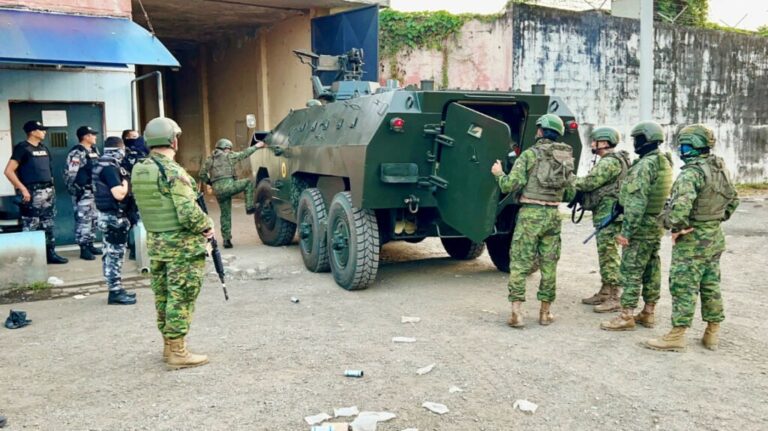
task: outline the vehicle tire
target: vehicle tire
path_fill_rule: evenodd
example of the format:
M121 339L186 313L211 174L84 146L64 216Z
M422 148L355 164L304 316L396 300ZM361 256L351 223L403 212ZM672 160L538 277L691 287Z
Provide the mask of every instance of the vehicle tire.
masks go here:
M509 234L495 235L487 238L485 242L488 250L489 255L493 263L499 271L508 273L510 269L510 249L512 237L512 233L507 233Z
M254 192L254 199L256 210L254 216L254 220L258 235L260 239L265 245L274 246L281 246L290 244L293 240L296 230L296 224L279 217L273 205L273 190L271 181L265 178L259 182Z
M441 241L447 253L453 258L459 260L470 260L478 258L482 254L485 249L485 243L476 243L467 238L441 238Z
M341 192L336 194L331 203L328 214L327 241L330 267L337 284L346 290L358 290L367 288L375 279L379 263L380 240L377 221L374 211L355 208L352 204L350 192Z
M305 267L312 272L326 272L330 270L326 235L324 230L327 220L327 210L321 192L316 188L308 188L303 191L298 199L297 217L299 240L299 246Z

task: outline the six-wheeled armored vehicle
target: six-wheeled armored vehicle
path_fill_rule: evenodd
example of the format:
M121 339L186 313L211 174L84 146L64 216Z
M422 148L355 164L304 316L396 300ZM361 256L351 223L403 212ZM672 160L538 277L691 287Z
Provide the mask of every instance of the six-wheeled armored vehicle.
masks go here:
M543 87L529 92L498 92L451 90L404 89L361 80L362 52L355 50L341 56L324 56L294 51L316 71L337 70L339 79L328 88L313 74L313 97L303 109L292 110L264 139L269 148L251 156L255 187L255 224L261 241L268 246L290 245L298 232L299 248L306 267L313 272L331 271L337 284L348 290L364 289L376 279L381 245L391 241L418 242L428 237L439 237L447 253L455 259L475 259L487 249L497 269L508 272L510 243L517 207L514 196L501 194L490 169L496 159L505 161L507 170L513 157L534 142L536 118L549 112L559 115L567 125L563 141L572 146L577 161L582 147L574 118L561 99L544 94Z

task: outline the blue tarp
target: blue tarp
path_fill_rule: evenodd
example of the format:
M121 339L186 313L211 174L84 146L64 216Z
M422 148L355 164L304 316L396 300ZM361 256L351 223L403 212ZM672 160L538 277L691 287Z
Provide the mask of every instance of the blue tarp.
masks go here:
M14 63L124 67L129 64L140 65L172 66L179 67L179 63L162 43L157 38L129 19L45 13L16 10L0 10L0 63Z
M312 51L317 54L334 55L343 55L352 48L362 48L364 52L364 73L362 79L366 81L378 81L378 6L375 5L331 15L312 19ZM334 73L323 72L318 74L323 84L327 85L331 84L334 77Z

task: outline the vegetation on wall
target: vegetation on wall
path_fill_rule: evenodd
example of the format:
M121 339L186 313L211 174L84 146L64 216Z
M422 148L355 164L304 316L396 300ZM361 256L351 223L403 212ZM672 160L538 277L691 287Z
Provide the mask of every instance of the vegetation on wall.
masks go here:
M667 21L663 17L670 19L676 18L675 23L680 25L704 27L708 24L708 0L655 0L656 19Z
M450 40L459 34L465 23L471 20L478 20L484 22L492 22L500 18L501 14L482 15L478 14L452 14L446 11L424 12L402 12L390 9L385 9L380 12L379 19L380 56L389 62L391 78L402 79L402 74L398 67L397 55L402 54L407 54L417 49L433 50L441 52L443 57L440 84L444 88L448 86L448 57Z

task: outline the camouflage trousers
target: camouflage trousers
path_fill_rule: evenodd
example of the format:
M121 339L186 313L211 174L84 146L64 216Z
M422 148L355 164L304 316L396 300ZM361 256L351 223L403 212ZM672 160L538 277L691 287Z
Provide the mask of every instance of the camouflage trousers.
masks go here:
M510 250L510 272L508 285L510 302L519 301L525 301L526 278L540 255L540 268L541 278L537 295L538 300L546 302L553 302L556 297L556 269L561 249L561 218L557 207L553 206L523 205L518 213Z
M672 299L672 325L676 327L681 326L690 327L693 319L698 295L701 295L701 311L702 319L707 322L720 322L724 320L724 310L720 287L720 258L725 249L725 239L722 231L718 225L716 230L697 229L686 235L681 236L673 247L669 282Z
M637 307L641 291L645 303L657 303L660 297L661 275L661 269L659 253L661 239L660 236L655 238L641 239L630 239L629 245L623 249L620 267L620 284L623 289L621 301L621 307L633 309Z
M254 191L254 183L249 179L242 179L238 180L230 179L223 179L213 183L213 189L220 207L220 228L223 239L227 240L231 240L232 236L231 217L231 198L238 193L245 192L246 209L253 207Z
M126 248L130 223L127 217L121 216L112 213L100 212L98 218L98 227L102 231L104 239L104 254L102 258L102 266L103 272L109 291L117 291L122 289L122 269Z
M598 233L596 237L599 264L602 284L606 286L620 286L620 266L621 260L619 252L619 247L614 238L621 233L621 222L614 222L607 226Z
M181 258L169 261L151 259L150 267L151 275L151 286L154 293L158 328L165 338L175 339L186 336L189 331L191 320L195 307L195 302L200 292L204 276L205 260L205 254L189 258Z
M30 190L31 198L30 202L22 204L20 209L22 222L22 231L32 231L41 230L45 231L46 245L51 246L55 245L54 226L54 221L56 216L55 201L55 190L53 186Z
M75 219L75 240L77 244L82 245L90 244L94 242L96 234L98 212L95 206L95 201L93 191L86 189L80 197L72 197L74 217Z

